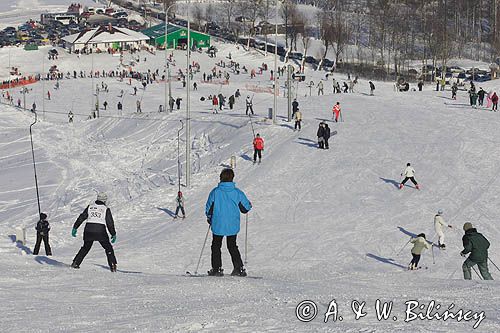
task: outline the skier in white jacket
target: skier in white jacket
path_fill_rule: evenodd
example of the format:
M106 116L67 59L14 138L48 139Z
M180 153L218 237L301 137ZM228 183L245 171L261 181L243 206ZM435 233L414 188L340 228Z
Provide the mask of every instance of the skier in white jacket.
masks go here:
M439 248L444 249L445 249L444 238L444 234L443 227L453 228L451 227L453 226L446 224L442 216L444 211L440 210L439 210L435 216L434 219L434 223L435 231L438 237L438 242Z
M407 162L407 166L406 168L401 175L402 177L403 175L405 176L404 180L400 183L399 188L402 189L405 183L409 180L411 180L414 185L415 185L416 189L420 189L420 188L417 182L414 177L415 173L415 171L409 162L408 164Z

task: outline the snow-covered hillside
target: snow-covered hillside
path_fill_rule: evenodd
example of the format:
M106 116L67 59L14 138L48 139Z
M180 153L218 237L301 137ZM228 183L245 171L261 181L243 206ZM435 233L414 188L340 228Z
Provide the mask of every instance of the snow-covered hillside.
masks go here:
M0 280L2 331L25 330L32 332L158 331L255 332L472 332L475 321L417 320L405 323L405 301L417 300L426 305L433 299L445 309L483 311L485 316L476 332L500 331L500 288L497 281L464 281L462 274L461 239L463 222L471 221L491 242L490 258L500 264L500 230L497 224L500 158L497 153L499 114L469 107L464 93L454 102L450 92L436 92L429 86L422 92L395 93L391 83L376 83L375 96L369 96L368 82L360 80L353 94L333 95L323 72L307 71L307 81L298 85L298 101L305 120L302 132L294 132L286 119L286 101L280 91L277 125L264 119L273 102L272 94L254 94L253 127L267 141L262 164L251 163L253 133L249 119L244 112L248 85L270 87L269 72L250 80L249 74L231 75L230 85L203 84L200 77L231 52L234 60L251 69L273 59L226 44L218 44L220 51L217 59L195 53L193 60L200 63L202 71L194 76L199 88L191 93L193 184L184 190L188 218L181 221L172 219L177 183L177 132L185 115L185 92L180 81L172 83L173 98L182 97L181 110L170 113L156 112L164 97L164 83L155 83L142 90L139 82L106 78L62 79L60 89L54 89L54 81L32 85L26 97L28 107L36 101L40 121L33 128L42 210L48 213L53 228L50 234L54 255L50 257L29 255L34 243L37 209L28 129L34 115L4 104L0 105ZM204 214L205 199L232 155L236 155L235 182L246 192L254 207L248 218L248 272L253 278L192 278L183 276L186 271L194 272L207 230ZM75 239L69 234L77 216L95 196L95 191L107 191L115 220L118 238L115 248L119 273L110 273L102 250L97 243L78 271L66 268L82 244L82 228ZM423 232L434 242L433 217L438 209L444 209L446 220L455 227L447 232L447 250L441 251L425 252L420 264L427 269L410 272L404 270L411 258L409 246L398 254L411 235ZM110 70L118 67L119 59L106 54L77 57L61 50L59 60L43 63L45 68L56 63L63 72L95 69ZM47 48L36 51L11 50L11 58L24 74L40 72ZM243 92L234 110L213 114L210 103L199 99L212 94L230 95L238 88ZM107 83L110 93L100 93L100 102L109 101L101 119L86 120L92 106L93 84ZM401 171L408 161L415 167L422 191L409 187L397 190ZM326 121L336 133L330 141L330 150L316 149L316 132L319 121ZM317 302L318 316L306 324L296 319L296 306L305 299ZM163 70L164 52L153 55L142 52L137 71ZM380 321L375 317L375 300L395 301L392 318ZM324 315L331 300L336 299L343 321L323 323ZM21 226L28 229L28 245L24 247L11 242L15 227ZM356 321L350 306L353 300L366 301L367 316ZM323 80L326 95L309 97L308 81ZM338 101L342 104L344 123L332 123L331 107ZM210 236L201 261L201 273L210 268ZM185 67L184 53L175 51L176 70ZM239 239L240 251L245 254L245 217ZM124 91L122 116L116 111L120 90ZM184 167L186 139L182 130L180 152ZM229 256L224 249L223 261L226 272L232 269ZM500 86L496 81L482 85L486 90L497 90ZM135 114L135 102L141 98L143 114ZM67 124L67 111L75 112L75 123ZM0 58L6 64L7 50L1 49ZM20 89L11 89L16 104ZM500 278L500 273L490 266L494 278ZM41 100L50 89L52 100ZM137 97L132 95L134 85L139 88ZM333 75L338 80L347 80L344 75Z

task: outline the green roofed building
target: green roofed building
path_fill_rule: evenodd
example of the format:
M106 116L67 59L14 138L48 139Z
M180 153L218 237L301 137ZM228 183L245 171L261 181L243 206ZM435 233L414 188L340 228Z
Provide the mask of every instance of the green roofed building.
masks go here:
M171 24L168 24L168 35L167 40L168 44L168 48L176 48L180 45L187 44L187 28ZM150 39L149 43L156 46L164 46L165 42L165 24L163 23L158 25L157 25L141 31L144 35L148 36ZM195 46L199 48L210 47L210 35L205 34L197 31L191 30L190 33L191 42L191 46Z

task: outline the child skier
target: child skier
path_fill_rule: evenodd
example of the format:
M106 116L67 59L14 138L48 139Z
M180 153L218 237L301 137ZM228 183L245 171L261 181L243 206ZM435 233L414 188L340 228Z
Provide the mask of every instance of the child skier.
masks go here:
M255 164L257 161L257 156L259 159L258 163L261 164L262 152L264 149L264 142L263 138L260 137L260 133L259 135L258 133L253 141L254 153L253 163Z
M408 268L409 270L413 270L418 269L418 264L422 253L424 249L429 249L431 245L427 242L426 237L424 233L420 233L416 238L413 238L409 241L414 245L411 251L412 257L413 257L410 263Z
M179 191L177 196L176 199L176 203L177 205L174 218L177 218L178 216L179 210L183 213L182 218L185 218L184 201L183 195L181 191Z
M402 189L405 183L410 179L419 191L420 188L414 177L415 171L411 166L411 164L409 163L407 163L407 167L406 168L401 175L402 177L403 175L405 176L404 180L400 183L399 188L400 189Z
M40 246L43 239L44 244L46 256L50 256L52 255L51 250L49 243L49 237L50 225L47 219L47 214L43 213L40 214L40 219L37 224L35 230L36 228L37 234L36 243L33 251L33 255L38 255L39 253Z

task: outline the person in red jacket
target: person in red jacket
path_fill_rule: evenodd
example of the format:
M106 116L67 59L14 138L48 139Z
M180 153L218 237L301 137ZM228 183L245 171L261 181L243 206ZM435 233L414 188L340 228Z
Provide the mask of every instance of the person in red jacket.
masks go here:
M217 98L215 94L214 94L212 98L212 109L214 114L219 112L217 112L218 103L219 103Z
M260 136L260 134L257 134L253 141L254 151L254 158L253 162L256 163L257 157L258 155L260 164L262 156L262 152L264 149L264 141Z
M338 122L338 119L341 112L340 104L338 101L335 106L334 105L332 112L333 110L333 114L335 122Z
M492 109L492 111L497 111L498 106L498 102L499 98L497 94L495 93L497 92L494 92L491 98L492 104L493 104Z

